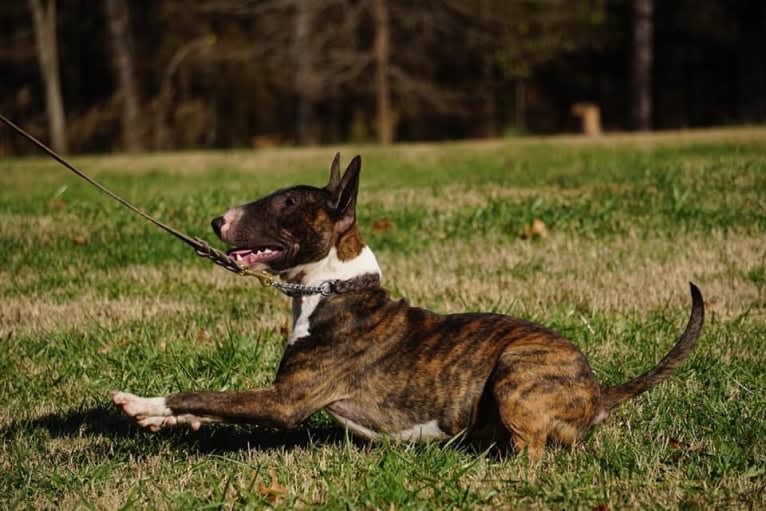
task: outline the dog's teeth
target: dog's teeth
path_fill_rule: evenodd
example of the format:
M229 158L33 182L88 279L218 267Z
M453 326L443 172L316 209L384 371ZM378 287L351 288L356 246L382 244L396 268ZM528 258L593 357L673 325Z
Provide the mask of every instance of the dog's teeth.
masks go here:
M243 258L242 257L240 253L236 253L235 256L237 262L241 262Z

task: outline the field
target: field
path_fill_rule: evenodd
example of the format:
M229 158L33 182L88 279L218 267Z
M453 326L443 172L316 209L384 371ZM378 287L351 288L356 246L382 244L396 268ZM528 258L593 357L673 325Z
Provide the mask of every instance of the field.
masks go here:
M442 312L485 310L526 317L562 331L586 353L600 382L618 384L655 364L685 326L690 306L688 281L697 282L705 297L708 317L697 350L670 381L622 407L573 450L551 447L537 468L523 458L480 452L460 441L425 445L365 444L352 439L322 412L294 431L226 425L151 434L135 427L109 405L110 388L157 396L185 389L242 389L265 385L272 379L289 325L289 300L195 257L188 248L121 208L52 162L42 158L0 159L0 508L155 509L297 507L415 509L481 508L534 509L753 509L766 505L766 128L612 137L594 142L564 138L396 146L293 149L75 158L75 162L110 187L177 228L213 241L208 222L229 207L290 184L325 185L330 158L340 148L345 162L358 151L364 158L359 210L363 236L382 264L386 287L415 304ZM523 233L536 218L545 223L546 236L530 238Z

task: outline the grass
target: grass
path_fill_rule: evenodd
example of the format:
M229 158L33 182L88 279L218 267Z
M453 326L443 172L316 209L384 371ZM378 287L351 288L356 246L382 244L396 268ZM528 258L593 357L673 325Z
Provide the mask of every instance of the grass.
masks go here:
M539 468L529 467L523 456L506 458L478 452L460 442L420 445L363 444L352 440L322 412L296 431L225 425L152 434L137 429L109 406L108 391L117 388L154 396L189 388L240 389L268 384L278 364L290 317L287 300L193 257L188 249L111 202L48 160L35 158L0 160L0 449L0 508L298 508L529 508L533 509L764 508L766 497L766 130L753 129L609 138L596 142L562 138L411 146L342 148L345 159L358 150L364 157L359 215L365 237L381 261L387 287L414 303L439 311L488 310L527 317L553 327L572 338L588 356L601 383L615 384L648 368L663 355L685 323L689 306L687 282L693 279L705 294L708 317L697 351L672 380L621 408L574 450L551 447ZM78 158L74 160L106 184L174 226L210 240L208 221L228 207L293 183L323 185L334 148ZM545 223L549 236L528 241L520 234L536 217Z

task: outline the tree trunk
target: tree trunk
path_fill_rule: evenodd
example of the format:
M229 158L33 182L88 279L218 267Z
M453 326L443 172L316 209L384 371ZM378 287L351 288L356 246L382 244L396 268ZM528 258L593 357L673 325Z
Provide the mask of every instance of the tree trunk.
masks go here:
M388 12L386 0L373 0L373 15L375 28L374 55L376 66L376 93L377 115L377 135L379 144L392 144L394 131L388 72L389 60L389 48L390 38Z
M497 123L497 105L494 86L492 65L489 59L485 59L482 71L482 77L483 99L481 107L482 126L478 134L482 137L489 138L494 138L498 136Z
M314 0L299 0L296 4L297 13L295 18L293 48L296 65L295 86L298 98L297 117L297 133L299 145L316 145L319 141L316 126L315 104L313 86L313 51L311 37L311 27L313 19Z
M763 64L763 48L766 41L766 3L761 0L740 3L738 11L739 17L742 21L737 31L737 54L739 92L738 97L738 116L741 121L752 123L762 122L766 117L766 68Z
M515 83L514 117L515 128L519 134L525 133L527 128L526 123L526 83L524 79L518 78Z
M498 136L497 121L497 105L494 78L494 67L497 57L493 52L483 57L481 80L483 92L482 112L483 124L479 135L486 138L494 138ZM493 12L491 0L482 0L478 3L478 19L483 23L491 23Z
M33 16L35 38L39 63L46 91L46 108L52 147L59 153L64 153L68 152L65 117L60 84L56 30L56 0L27 0Z
M121 120L123 149L129 152L138 152L144 149L141 130L139 111L138 89L136 79L129 20L130 19L128 6L125 0L105 0L106 11L111 39L111 44L113 63L117 76L118 85L117 94L122 104L122 111Z
M651 130L652 108L652 72L653 50L653 0L634 0L633 7L633 86L632 113L634 128L640 131L646 131Z

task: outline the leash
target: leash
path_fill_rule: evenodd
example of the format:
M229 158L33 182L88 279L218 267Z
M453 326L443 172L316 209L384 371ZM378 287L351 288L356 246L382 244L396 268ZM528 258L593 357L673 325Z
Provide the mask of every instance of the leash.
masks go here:
M226 253L211 246L202 239L189 236L169 226L140 209L107 188L67 161L52 149L1 114L0 120L39 148L56 161L112 199L193 248L197 255L208 259L227 270L242 276L249 276L256 277L263 287L274 287L290 297L320 294L326 296L335 293L341 293L372 286L379 282L379 277L375 275L374 283L370 280L370 275L364 275L344 281L334 280L325 281L316 286L310 286L285 282L275 279L269 274L265 272L252 270L240 264Z

